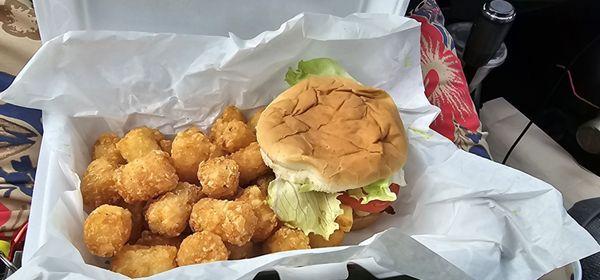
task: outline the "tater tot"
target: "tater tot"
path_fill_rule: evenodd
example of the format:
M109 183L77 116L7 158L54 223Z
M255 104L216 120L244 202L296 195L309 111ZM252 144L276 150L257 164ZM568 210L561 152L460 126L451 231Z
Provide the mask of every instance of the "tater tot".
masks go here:
M218 134L224 128L225 124L231 121L236 120L244 122L246 121L245 118L238 108L234 106L227 106L223 111L221 115L212 124L210 132L210 136L211 140L214 140L214 136Z
M260 189L262 193L266 196L268 195L268 187L271 181L275 180L275 176L272 172L268 172L268 173L256 179L256 186Z
M175 188L178 182L178 178L175 169L172 165L171 160L167 153L155 150L118 168L115 173L117 189L122 198L128 203L145 201L169 191Z
M174 141L167 139L163 140L160 140L159 143L160 148L161 146L161 150L169 154L171 154L172 146L172 142Z
M178 133L175 137L173 141L171 152L175 167L179 176L180 180L192 183L194 183L198 181L197 177L198 167L201 162L214 157L222 156L222 151L205 136L200 130L195 127L192 127Z
M239 109L235 106L227 106L223 111L220 117L222 119L227 122L235 120L246 122L246 120L244 116Z
M224 124L222 128L215 131L214 139L214 143L220 148L227 153L232 153L238 150L247 146L251 143L256 141L256 136L246 123L238 120L234 120Z
M185 238L181 244L177 254L177 264L180 266L218 261L227 260L229 253L223 242L219 236L213 233L206 231L197 232Z
M350 232L351 229L353 224L353 211L351 207L343 204L340 205L343 211L343 213L336 218L335 222L338 223L340 229L345 232Z
M225 126L228 122L220 118L219 118L215 120L211 126L210 129L209 139L213 142L214 142L217 136L221 134Z
M327 241L323 236L317 234L311 233L308 235L309 239L311 248L315 248L330 247L337 246L341 245L344 239L345 233L344 231L337 229L339 230L336 230L329 236Z
M128 132L120 141L116 143L116 146L123 158L130 162L145 155L151 151L156 150L161 150L159 143L159 141L164 139L164 137L158 130L149 128L144 126L144 127L135 128Z
M111 257L119 251L125 244L128 240L130 236L132 224L132 217L129 211L120 207L105 204L100 206L90 213L84 223L83 238L85 245L92 254L103 257Z
M310 249L309 240L308 236L304 234L301 230L293 229L286 226L282 226L270 237L263 243L263 249L265 253L270 253L293 250L304 249Z
M80 188L82 196L84 207L88 212L103 204L114 204L120 200L121 198L117 190L114 178L115 170L118 168L116 164L106 158L98 158L90 163L81 181Z
M124 164L126 161L121 155L119 151L116 146L116 144L120 139L116 134L108 132L110 133L105 133L101 134L97 140L94 145L93 152L93 159L104 158L108 159L108 160L117 164Z
M172 246L165 246L159 245L155 246L133 245L127 245L111 260L111 270L118 273L125 275L132 278L146 277L172 269L176 267L175 259L177 254L177 248Z
M222 157L218 157L200 163L198 171L198 178L202 187L202 193L212 198L229 198L235 195L239 186L239 168L235 161L233 160Z
M154 233L170 237L179 236L187 226L192 206L189 202L189 198L184 195L178 195L173 192L167 192L154 201L150 202L145 213L145 217L148 224L149 229Z
M129 210L132 216L132 228L129 240L130 244L136 241L140 238L141 234L145 227L144 210L145 206L145 202L140 202L132 204L128 204L121 201L118 205Z
M278 225L278 221L275 214L266 201L266 197L257 186L252 186L245 189L241 195L235 200L238 201L243 202L251 206L258 220L256 228L252 238L253 241L257 242L261 242L267 239Z
M212 232L220 236L226 242L239 246L243 245L249 241L252 237L256 228L257 222L257 218L251 206L242 202L234 201L219 200L208 198L203 198L194 205L192 211L190 218L190 227L195 232L204 230Z
M265 110L266 106L262 106L264 107L261 107L255 111L248 121L248 125L255 133L256 129L256 126L261 115L264 110Z
M226 248L229 250L229 260L236 260L250 258L256 256L255 244L251 241L241 246L238 246L227 243L225 243Z
M228 156L228 158L232 159L238 164L239 168L240 175L239 177L240 185L245 185L263 175L269 172L270 169L266 165L261 157L260 148L257 142L253 142L246 147Z
M137 240L136 245L140 245L153 246L158 245L173 246L179 248L183 238L182 236L172 237L167 237L162 235L156 234L146 230L146 231L141 232L141 237Z
M176 187L172 192L178 195L181 195L186 197L187 199L187 203L193 206L196 202L206 196L201 192L201 188L193 184L192 184L185 182L179 182Z

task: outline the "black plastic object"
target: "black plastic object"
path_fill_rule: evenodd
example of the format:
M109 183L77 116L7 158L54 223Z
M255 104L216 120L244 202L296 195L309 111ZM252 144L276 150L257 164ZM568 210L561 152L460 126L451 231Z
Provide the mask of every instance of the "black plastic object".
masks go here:
M486 64L496 53L502 43L512 24L516 15L514 8L509 2L502 0L494 0L484 4L481 11L474 24L466 44L465 51L463 55L463 59L465 63L464 70L467 81L470 82L475 74L478 68Z
M596 241L600 242L600 198L592 198L575 203L573 207L567 212L583 227L594 237ZM597 253L581 260L582 270L583 270L582 279L585 280L600 279L600 253Z
M378 279L369 272L360 266L355 264L348 264L347 267L349 273L348 280L376 280ZM276 271L272 270L267 271L263 271L259 273L255 276L254 280L279 280L280 278ZM404 275L397 276L388 278L381 279L384 280L417 280L419 279Z

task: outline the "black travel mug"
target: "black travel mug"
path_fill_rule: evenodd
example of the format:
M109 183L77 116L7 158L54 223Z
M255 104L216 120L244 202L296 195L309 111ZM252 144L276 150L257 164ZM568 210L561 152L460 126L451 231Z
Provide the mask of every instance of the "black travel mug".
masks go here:
M467 81L470 83L478 68L485 65L494 55L502 43L511 26L516 14L514 8L509 2L502 0L493 0L483 5L481 12L474 23L465 46L465 50L463 55L463 59L465 63L464 70Z

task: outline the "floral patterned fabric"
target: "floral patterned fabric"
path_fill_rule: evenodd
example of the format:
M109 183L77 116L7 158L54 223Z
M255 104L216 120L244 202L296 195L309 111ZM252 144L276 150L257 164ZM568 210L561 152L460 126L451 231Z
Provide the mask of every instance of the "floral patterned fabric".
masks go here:
M16 75L26 63L33 54L41 45L35 14L32 6L32 2L28 0L0 0L0 72L8 73L12 75Z
M0 240L10 240L14 232L22 226L28 219L35 174L42 134L41 115L40 111L20 107L0 102ZM16 75L41 44L36 20L31 1L25 0L0 0L0 92L12 82L12 77L6 74Z
M431 128L451 140L462 149L489 159L490 155L485 138L485 133L481 133L481 124L468 90L468 85L462 69L461 61L456 54L453 40L444 26L444 18L435 0L424 0L411 12L411 17L421 23L421 64L426 95L431 103L441 109L441 113L432 124Z
M8 240L14 231L24 224L28 218L38 156L41 142L42 130L40 111L16 106L2 102L0 106L0 220L0 239Z

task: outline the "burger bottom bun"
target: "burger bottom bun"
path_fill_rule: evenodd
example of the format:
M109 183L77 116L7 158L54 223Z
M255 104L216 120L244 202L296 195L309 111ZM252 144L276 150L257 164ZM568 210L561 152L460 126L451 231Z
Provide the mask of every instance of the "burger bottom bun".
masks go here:
M354 215L353 219L353 223L350 231L354 231L366 228L368 227L376 221L380 217L381 213L373 213L366 216L360 216Z

